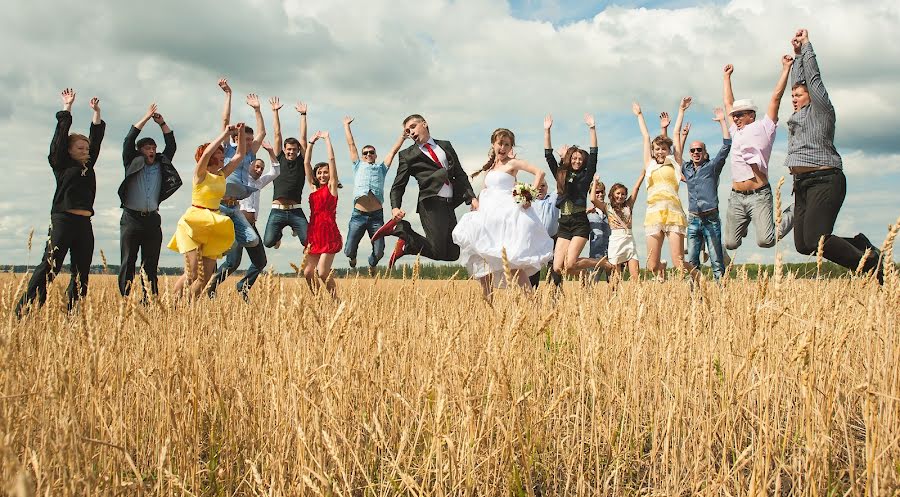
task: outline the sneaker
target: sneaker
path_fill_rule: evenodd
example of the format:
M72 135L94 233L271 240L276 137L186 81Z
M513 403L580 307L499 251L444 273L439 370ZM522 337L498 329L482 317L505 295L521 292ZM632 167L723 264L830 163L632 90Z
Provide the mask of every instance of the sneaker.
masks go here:
M356 268L357 260L354 256L353 258L349 258L349 266L351 269L355 269Z

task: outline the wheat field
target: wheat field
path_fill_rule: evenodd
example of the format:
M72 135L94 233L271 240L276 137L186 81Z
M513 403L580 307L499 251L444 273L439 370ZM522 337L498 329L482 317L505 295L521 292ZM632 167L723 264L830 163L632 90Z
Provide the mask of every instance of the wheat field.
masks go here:
M543 287L534 296L503 289L488 306L474 281L341 279L338 283L339 301L310 292L301 278L263 276L246 304L229 288L216 298L174 308L168 290L148 305L117 296L114 276L94 276L88 300L70 315L64 310L65 275L52 284L48 305L17 323L11 311L25 276L9 274L0 279L0 300L6 320L0 338L0 488L10 495L382 496L631 495L651 496L900 495L900 277L890 269L884 288L863 277L815 281L785 275L753 281L739 275L720 286L706 281L693 291L686 281L584 285L569 280L560 296Z

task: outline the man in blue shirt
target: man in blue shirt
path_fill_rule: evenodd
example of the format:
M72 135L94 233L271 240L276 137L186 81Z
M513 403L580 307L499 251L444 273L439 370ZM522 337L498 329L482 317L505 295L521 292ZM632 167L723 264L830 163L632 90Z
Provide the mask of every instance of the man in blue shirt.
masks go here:
M718 206L718 197L717 193L719 182L732 142L725 118L723 109L716 107L714 120L720 123L723 135L723 146L715 157L711 160L704 143L696 140L689 145L690 160L682 163L682 173L687 184L689 201L689 221L687 233L688 251L688 260L695 268L700 266L700 250L706 245L715 279L719 280L724 274L724 252L722 244L722 232ZM688 124L680 133L681 146L683 150L690 128Z
M123 211L120 223L120 248L121 256L118 284L121 295L126 296L130 293L135 273L138 250L142 257L141 265L152 293L158 294L157 270L162 241L161 220L158 210L161 202L173 194L182 184L179 174L172 164L176 146L174 134L157 110L156 104L151 104L146 114L130 128L123 145L123 162L125 169L125 177L118 190ZM157 144L152 138L146 137L136 141L143 127L151 118L159 125L163 134L165 148L162 153L157 153ZM143 299L147 299L147 291L145 287Z
M371 239L375 232L384 225L383 206L384 185L387 172L394 157L407 137L404 131L388 154L383 162L376 163L377 155L373 145L365 145L362 149L362 161L349 125L354 121L352 117L346 116L344 120L344 129L354 173L354 209L350 220L344 252L348 258L351 269L356 267L358 247L366 231ZM384 255L385 242L383 238L372 241L372 252L368 259L369 273L373 275L378 262Z

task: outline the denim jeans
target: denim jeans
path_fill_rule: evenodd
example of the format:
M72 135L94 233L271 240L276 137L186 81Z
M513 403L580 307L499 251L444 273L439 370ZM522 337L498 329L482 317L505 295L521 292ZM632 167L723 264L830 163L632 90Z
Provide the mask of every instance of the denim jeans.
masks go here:
M272 248L275 244L281 240L283 231L285 227L290 226L295 234L299 239L302 245L306 246L307 238L308 222L306 216L301 208L286 210L271 208L263 239L265 247Z
M727 250L736 250L741 244L743 238L747 236L749 225L752 220L754 226L757 246L764 248L770 248L775 245L776 235L774 220L773 193L771 187L748 195L732 191L729 198L726 217L725 236L724 243ZM789 206L783 212L782 217L780 238L784 239L793 227L793 206Z
M719 280L724 274L721 219L717 213L706 217L690 215L687 232L688 262L695 267L700 267L700 253L702 246L706 245L715 280Z
M258 277L265 268L267 264L267 258L263 244L258 244L252 247L246 247L251 263L244 276L236 283L236 288L239 293L246 294L253 285ZM211 297L215 295L218 285L223 282L230 275L237 270L241 263L243 252L245 248L235 242L226 255L225 261L221 264L209 287L208 294ZM259 238L255 226L251 225L255 234Z
M383 210L365 212L354 208L349 224L347 239L344 250L345 255L350 259L356 259L358 248L364 234L368 232L370 239L378 229L384 225L384 215ZM382 258L384 254L385 244L383 237L372 243L372 252L368 259L369 267L375 267Z
M242 247L254 247L258 245L260 241L259 237L256 231L238 207L230 207L220 204L219 209L221 213L229 217L233 222L235 233L235 243Z

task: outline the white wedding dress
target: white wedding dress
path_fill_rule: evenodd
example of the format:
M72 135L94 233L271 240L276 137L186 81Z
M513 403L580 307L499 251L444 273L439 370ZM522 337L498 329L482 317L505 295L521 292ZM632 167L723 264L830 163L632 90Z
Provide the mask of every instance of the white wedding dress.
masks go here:
M531 206L525 209L514 201L512 191L516 183L515 177L503 171L488 171L484 181L485 185L480 194L478 210L463 214L452 233L453 242L460 246L460 259L472 277L478 278L493 274L495 285L501 285L505 282L501 250L505 248L510 270L521 270L526 275L530 276L539 271L553 256L554 244Z

